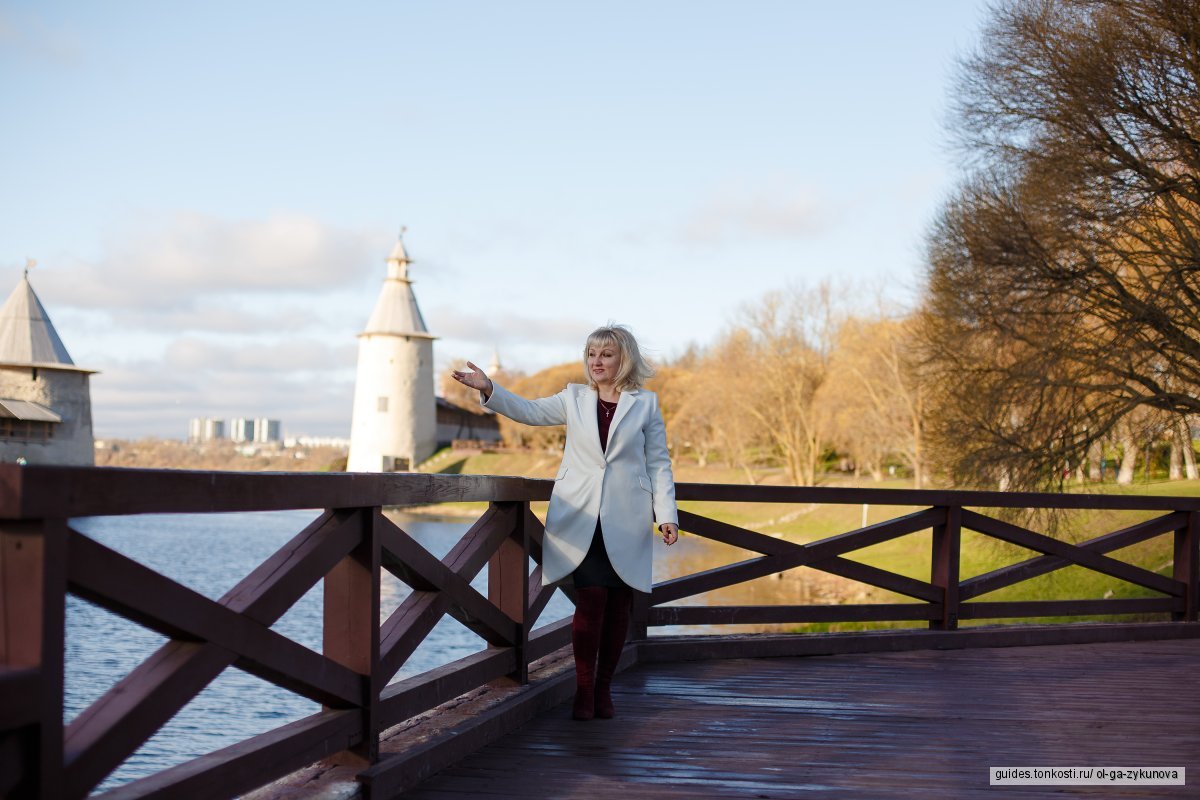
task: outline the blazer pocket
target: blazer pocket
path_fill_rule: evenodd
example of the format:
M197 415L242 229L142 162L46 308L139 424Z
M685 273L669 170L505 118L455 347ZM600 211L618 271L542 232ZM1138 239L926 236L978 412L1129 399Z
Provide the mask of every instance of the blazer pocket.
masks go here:
M638 482L642 489L649 493L653 492L652 486L648 478L642 476L638 476Z
M555 478L556 481L560 481L566 476L568 472L568 468L564 467L559 469L559 471Z

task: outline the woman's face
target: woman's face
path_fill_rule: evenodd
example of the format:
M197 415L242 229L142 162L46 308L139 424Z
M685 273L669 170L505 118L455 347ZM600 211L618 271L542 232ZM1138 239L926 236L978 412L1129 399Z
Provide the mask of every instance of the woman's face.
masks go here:
M613 342L598 346L589 346L586 359L588 372L593 382L598 385L609 386L615 381L620 365L620 351Z

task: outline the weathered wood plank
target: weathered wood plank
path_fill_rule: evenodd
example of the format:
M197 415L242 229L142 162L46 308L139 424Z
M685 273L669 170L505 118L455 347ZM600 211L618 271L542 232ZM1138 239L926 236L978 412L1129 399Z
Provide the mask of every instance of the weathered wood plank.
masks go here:
M0 666L16 677L0 688L31 691L31 696L13 701L15 715L29 716L19 710L32 700L34 715L31 727L6 740L6 752L27 751L28 758L21 759L18 774L0 783L11 784L16 795L43 798L58 797L63 791L63 745L60 726L63 712L64 661L63 642L65 627L67 526L63 518L36 521L0 523ZM37 680L25 680L32 669Z
M649 625L722 625L777 624L819 622L932 620L939 612L935 607L924 603L899 603L893 604L778 606L660 606L649 609Z
M487 510L469 529L443 559L447 567L468 580L472 578L480 571L500 545L516 529L521 510L513 504L492 503Z
M934 602L941 602L943 592L930 584L885 570L841 557L833 557L806 565L807 567L854 580L912 598Z
M517 477L407 473L397 474L256 473L52 466L0 464L0 518L9 519L152 513L193 513L321 508L346 508L465 501L535 501L548 499L554 482ZM952 506L982 508L1040 508L1187 511L1200 511L1200 498L1143 497L1117 495L1024 493L731 485L680 483L675 488L680 501L846 504L904 507Z
M353 508L472 501L520 501L548 499L554 482L515 477L410 473L382 474L346 473L268 473L42 466L20 466L0 464L0 518L10 519L164 513L196 513L323 508Z
M488 561L488 605L502 613L504 619L512 622L511 636L505 641L489 641L490 646L514 647L517 652L515 669L509 677L522 685L528 681L528 661L526 655L527 633L526 616L529 603L529 582L528 569L530 549L528 535L524 528L525 506L518 505L514 509L515 528L498 545Z
M450 598L439 592L417 592L413 591L385 621L380 632L381 657L377 669L385 682L395 675L451 606Z
M383 564L394 574L404 579L396 570L396 563L404 564L406 573L418 578L412 587L425 586L430 590L444 592L451 605L448 612L482 638L492 644L508 646L513 644L519 635L517 622L505 614L469 584L469 579L459 575L387 519L382 524L382 539L385 552Z
M481 651L416 676L395 682L384 689L380 698L380 713L384 728L393 726L411 717L424 712L495 679L511 673L516 667L515 649L509 648Z
M962 509L956 507L938 510L944 514L944 519L933 526L930 585L942 591L942 597L938 598L937 607L939 612L929 623L931 628L950 630L957 628L958 622L961 522Z
M1182 583L1150 571L1006 522L963 509L962 514L962 526L1014 544L1068 560L1079 565L1134 584L1175 596L1183 596L1186 588Z
M543 586L542 581L542 568L538 565L530 575L527 581L528 606L526 624L531 627L537 622L545 608L552 598L556 589L552 586Z
M1187 520L1175 529L1173 543L1173 578L1185 586L1185 601L1182 608L1177 610L1175 620L1196 622L1200 616L1200 512L1193 512L1187 515Z
M220 598L220 602L233 610L270 624L282 616L291 605L327 574L329 570L361 541L362 533L358 510L326 511Z
M885 542L928 528L945 520L945 509L931 508L888 520L804 545L808 563L818 562L822 560Z
M356 518L361 530L358 543L325 574L323 582L323 651L328 658L359 675L359 696L356 704L360 712L360 729L356 735L357 742L349 755L370 764L378 757L379 716L377 696L387 681L375 668L380 659L380 627L381 531L385 524L380 508L362 509Z
M361 701L361 681L355 673L255 621L173 581L73 530L67 561L69 585L76 595L170 638L212 643L238 656L235 666L322 704L349 706Z
M690 534L766 555L784 555L795 552L800 546L783 539L779 539L706 517L682 509L678 512L680 529Z
M961 603L960 619L1030 618L1052 616L1088 616L1103 615L1171 613L1184 609L1184 598L1126 598L1122 599L1094 599L1051 601L998 601Z
M960 583L960 599L964 600L979 596L1072 565L1071 560L1049 555L1043 555L1030 558L965 580ZM1080 543L1077 547L1097 553L1106 553L1142 542L1170 531L1185 523L1189 516L1187 513L1173 513L1138 523L1118 531Z
M1066 644L1089 644L1107 642L1200 638L1200 626L1186 623L1162 622L1141 622L978 627L944 631L918 629L824 634L819 635L755 634L720 636L654 636L639 642L639 658L642 663L738 658L762 658L936 649L988 648Z
M1200 498L1190 498L1087 494L944 490L909 490L861 488L679 483L675 487L678 501L733 502L754 502L788 504L870 505L875 506L910 507L1031 508L1186 511L1199 510Z
M527 650L529 660L533 661L544 657L563 647L571 645L572 618L568 616L562 619L531 631Z

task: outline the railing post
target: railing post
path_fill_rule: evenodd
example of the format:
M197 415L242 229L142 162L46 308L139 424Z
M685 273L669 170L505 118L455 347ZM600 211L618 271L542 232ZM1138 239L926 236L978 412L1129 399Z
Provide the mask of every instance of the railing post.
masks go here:
M516 671L508 677L521 684L528 683L528 628L527 624L528 592L529 536L524 520L528 506L527 502L508 504L515 507L515 527L488 561L488 599L506 615L519 624L519 639L515 646L516 656Z
M381 548L377 523L381 516L380 506L359 509L362 532L359 544L324 577L324 606L323 649L326 657L362 675L362 738L359 744L347 751L350 763L357 765L362 762L373 763L378 759L379 720L378 706L381 686L379 632Z
M25 697L16 730L0 731L0 751L8 751L0 766L13 766L8 763L16 751L19 769L6 775L0 769L0 796L17 798L60 798L63 794L63 705L67 527L63 519L33 521L7 521L0 524L0 663L6 671L34 671L34 697ZM16 748L9 737L16 738Z
M929 628L939 630L953 630L958 628L961 522L961 507L949 505L946 509L946 522L934 526L932 539L931 584L941 589L943 597L941 605L942 613L940 618L930 620Z
M1198 618L1198 604L1200 604L1200 512L1193 511L1188 514L1187 524L1174 531L1174 560L1173 575L1174 579L1183 582L1186 587L1184 597L1184 611L1171 614L1173 620L1195 622Z

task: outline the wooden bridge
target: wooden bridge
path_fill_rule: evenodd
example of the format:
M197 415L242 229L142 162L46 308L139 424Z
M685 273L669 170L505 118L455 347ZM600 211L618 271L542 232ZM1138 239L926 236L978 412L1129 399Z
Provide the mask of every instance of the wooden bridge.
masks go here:
M348 796L347 785L367 797L541 796L546 797L876 797L890 794L959 797L986 791L989 765L1186 766L1198 780L1197 689L1200 499L679 484L680 501L871 505L918 509L879 523L801 546L685 511L683 530L751 552L744 560L658 584L635 605L633 633L617 683L618 720L568 724L560 704L570 696L569 621L539 622L552 593L540 586L541 525L529 504L548 499L551 482L516 478L426 475L300 475L0 466L0 794L7 797L82 798L230 665L322 705L314 715L102 794L106 797ZM311 509L326 511L219 600L210 600L73 530L71 519L85 516ZM63 721L64 619L69 592L166 636L169 641L64 728ZM912 602L734 607L671 605L690 596L800 567L817 569L883 589ZM383 506L482 501L488 508L446 557L436 558L382 514ZM1138 586L1146 597L986 601L982 596L1074 564ZM1074 544L1004 520L998 510L1017 508L1134 511L1135 522L1088 541ZM921 628L827 635L647 636L655 626L874 621L907 623ZM418 676L389 682L446 613L480 636L484 650ZM845 557L858 549L931 530L931 578L919 581ZM318 653L270 629L293 603L324 581L324 644ZM1041 554L983 574L959 576L964 529ZM1172 538L1170 576L1109 555L1162 535ZM959 627L960 621L1132 616L1132 622ZM380 577L386 569L413 590L380 625ZM469 584L486 565L489 585L486 598ZM1185 796L1190 787L1160 787L1163 796Z

